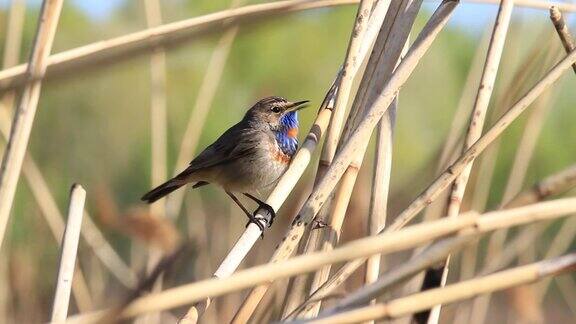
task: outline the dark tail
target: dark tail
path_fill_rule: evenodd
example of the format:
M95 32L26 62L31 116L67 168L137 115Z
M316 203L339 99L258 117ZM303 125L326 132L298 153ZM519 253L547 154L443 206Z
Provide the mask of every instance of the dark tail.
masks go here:
M152 203L174 191L182 186L186 183L176 178L174 178L155 188L144 195L140 200L145 201L148 203Z

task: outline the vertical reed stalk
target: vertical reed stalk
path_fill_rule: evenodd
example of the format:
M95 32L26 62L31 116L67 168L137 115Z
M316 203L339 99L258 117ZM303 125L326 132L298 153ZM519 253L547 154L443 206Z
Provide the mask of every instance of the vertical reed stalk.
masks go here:
M53 303L51 322L62 322L66 320L67 316L71 289L76 261L77 252L80 234L86 193L82 186L75 184L71 188L67 222L62 243L60 261L55 295Z
M498 138L509 125L523 112L527 109L532 102L538 98L538 96L552 84L559 79L563 72L571 66L576 60L576 50L562 60L558 63L500 118L475 144L462 155L425 190L417 197L412 202L401 214L396 217L395 221L380 234L393 232L403 227L409 222L424 208L436 199L443 190L447 188L456 177L462 171L469 161L473 160L489 146L494 140ZM329 281L317 290L311 297L318 298L322 298L327 295L337 287L350 275L359 267L364 263L365 259L358 259L347 263L343 266L331 277Z
M333 163L299 213L283 241L275 252L271 262L275 262L286 259L293 253L297 246L306 226L310 223L341 177L357 152L364 149L372 131L386 111L401 87L406 81L435 38L445 25L457 3L453 1L444 1L430 19L411 48L406 57L398 67L388 83L381 91L376 101L371 104L364 118L337 155ZM237 316L240 314L241 322L246 321L269 287L269 283L257 287L251 292Z
M481 136L484 124L486 114L492 94L505 43L512 12L514 5L514 0L503 0L500 5L488 49L480 83L474 104L467 133L464 144L463 152L471 147ZM470 173L473 165L473 160L471 160L460 175L456 177L452 185L447 212L447 217L456 217L459 213ZM444 265L437 269L431 269L426 273L423 285L423 289L427 289L439 286L444 286L446 282L450 257L448 257ZM430 324L438 323L441 306L433 308L429 314L421 314L421 322L425 321ZM427 282L426 278L441 278L439 282Z
M150 56L150 117L151 139L151 187L153 188L164 182L167 176L167 119L166 96L166 55L163 47L155 47ZM146 20L149 29L162 25L162 18L160 0L145 0L144 5ZM147 273L150 273L162 258L162 253L158 248L150 247L147 264ZM161 199L156 203L149 206L152 217L166 217L166 206L165 199ZM143 323L147 323L151 324L160 322L160 313L155 314L150 314L145 318ZM163 277L164 276L160 275L153 287L151 291L162 291Z
M373 44L373 38L366 33L370 22L374 23L380 17L376 17L371 13L374 4L374 0L361 0L358 6L353 27L348 44L347 50L341 72L341 77L336 94L334 109L327 132L327 136L323 146L316 176L317 179L321 178L332 161L335 154L340 136L348 102L353 92L352 86L364 58L362 51L362 46L366 47L368 43ZM283 312L284 316L289 313L300 303L306 287L307 276L300 276L290 280L287 293L285 306ZM318 242L321 231L310 232L307 243L304 247L303 253L318 250Z

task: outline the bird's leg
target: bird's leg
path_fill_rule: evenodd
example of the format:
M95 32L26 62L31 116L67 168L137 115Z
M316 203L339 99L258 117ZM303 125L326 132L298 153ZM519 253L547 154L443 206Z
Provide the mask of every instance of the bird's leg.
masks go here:
M271 206L252 195L248 193L244 193L245 196L251 199L259 205L259 208L261 208L267 211L270 215L270 220L268 223L268 228L269 226L270 228L273 223L276 216L276 214L274 210Z
M246 226L247 226L251 223L253 223L259 227L262 232L262 236L265 229L261 222L257 219L255 218L253 214L248 211L241 203L237 197L232 193L231 192L226 190L226 192L235 203L242 209L249 219L249 221Z

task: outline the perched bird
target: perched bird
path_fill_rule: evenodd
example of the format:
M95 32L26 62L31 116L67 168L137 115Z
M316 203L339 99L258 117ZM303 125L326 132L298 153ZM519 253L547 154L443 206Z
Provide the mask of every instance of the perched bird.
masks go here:
M298 124L297 111L304 107L308 100L295 102L291 102L281 97L271 96L260 100L247 111L242 120L230 128L195 158L186 169L176 176L145 194L141 200L151 203L167 195L177 189L189 183L194 183L193 189L211 183L221 186L234 201L246 214L250 220L263 229L261 224L254 217L241 203L233 192L238 192L255 201L260 207L268 211L273 219L275 215L274 211L271 207L255 196L273 185L286 170L298 146Z

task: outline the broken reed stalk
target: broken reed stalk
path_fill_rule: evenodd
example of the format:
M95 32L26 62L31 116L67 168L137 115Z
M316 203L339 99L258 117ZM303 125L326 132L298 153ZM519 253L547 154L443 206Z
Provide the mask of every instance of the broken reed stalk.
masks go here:
M29 188L41 211L56 241L59 242L64 231L64 219L46 182L36 163L32 158L28 152L23 161L22 171ZM98 228L93 222L90 216L87 213L83 219L83 230L81 234L86 243L109 271L120 283L129 288L135 287L136 281L136 276L116 252ZM0 135L7 141L9 124L7 111L0 106Z
M571 52L576 46L573 38L570 33L566 23L559 8L555 6L550 6L550 17L564 48L567 52ZM576 64L574 64L573 67L574 72L576 73Z
M366 33L369 26L374 30L375 25L381 25L379 18L385 16L376 10L384 6L380 5L372 12L374 1L370 0L361 0L358 6L343 65L341 68L341 78L336 94L334 108L327 132L326 138L321 152L320 159L316 175L316 179L321 178L330 164L335 154L346 114L346 108L353 89L352 88L356 75L366 56L367 48L371 47L374 39L371 34ZM303 276L291 279L286 294L286 300L283 313L286 314L293 310L301 301L301 297L305 293L307 276ZM307 253L318 249L317 242L320 233L318 231L310 233L307 244L304 248L303 253Z
M71 189L66 228L62 242L57 282L54 300L52 310L51 322L61 322L67 319L70 295L76 261L77 252L81 229L83 213L86 195L86 191L78 184L74 184Z
M436 199L451 183L454 179L464 168L470 160L472 160L485 150L491 143L500 136L503 132L523 111L527 109L534 100L549 86L559 79L563 72L571 66L576 60L576 51L573 51L561 61L558 63L501 117L475 144L462 155L425 190L417 197L412 202L401 214L396 217L395 221L380 234L391 233L403 227L409 222L424 208ZM309 298L319 299L323 298L329 294L347 278L359 267L364 263L365 259L359 259L347 263L340 268L326 283L313 294Z
M338 148L349 139L352 132L357 126L369 107L378 95L378 91L383 88L396 66L422 2L418 0L414 1L408 0L398 0L390 3L368 62L355 98ZM330 208L328 219L329 226L324 230L320 231L316 245L317 249L324 251L332 249L339 239L346 212L359 171L361 167L368 144L367 142L355 155L341 178L330 206L326 205L322 208ZM314 275L309 292L313 292L326 281L332 266L328 265ZM322 303L319 301L314 307L309 309L304 316L309 317L316 317ZM385 115L388 121L394 120L395 111L388 109Z
M504 47L514 5L514 0L502 0L494 25L490 42L488 48L481 78L470 118L470 123L464 141L464 145L462 152L468 149L481 137L486 115L489 105L501 60ZM462 172L457 176L452 184L448 200L447 217L455 217L459 214L471 171L473 166L474 160L470 160ZM422 290L433 288L445 285L449 269L450 257L448 256L443 265L438 268L431 268L426 272L424 281L422 285ZM422 314L418 314L420 322L426 322L429 324L436 324L439 320L441 305L438 305L429 312ZM436 280L440 277L440 283Z
M28 143L41 90L41 83L40 79L46 71L47 59L51 50L62 6L63 0L43 0L35 38L29 61L25 74L27 79L34 80L23 88L15 111L9 140L3 156L0 172L0 248L3 241L23 161Z
M480 215L476 213L468 213L456 218L445 218L422 224L413 225L385 236L381 235L358 239L342 245L331 251L313 253L308 255L296 256L287 260L262 265L239 271L227 278L212 278L166 290L162 292L141 297L126 307L121 316L125 318L176 307L210 297L214 297L257 285L261 283L313 271L327 265L368 256L378 253L388 254L412 248L449 235L454 235L460 232L473 230L483 233L513 226L518 226L536 222L554 219L576 212L576 198L565 198L502 211L496 211ZM106 312L104 311L79 315L72 320L79 321L84 319L97 317Z
M290 257L297 247L306 227L314 218L325 201L331 193L358 151L363 150L374 128L386 111L401 87L406 81L435 38L445 25L457 3L456 1L443 1L428 22L412 46L406 57L398 67L388 83L381 91L379 97L370 106L361 122L339 152L326 174L318 184L294 221L284 239L273 255L271 262L277 262ZM250 315L264 295L271 283L270 282L255 288L249 294L241 310ZM246 318L244 314L241 318Z
M453 284L443 288L437 288L396 299L386 303L363 307L335 314L328 317L313 319L309 321L298 321L294 323L313 323L317 324L326 323L353 323L378 319L392 319L397 318L428 309L436 305L454 302L482 294L501 290L538 281L546 277L558 275L576 270L576 254L572 253L558 258L546 260L500 272L490 275Z

